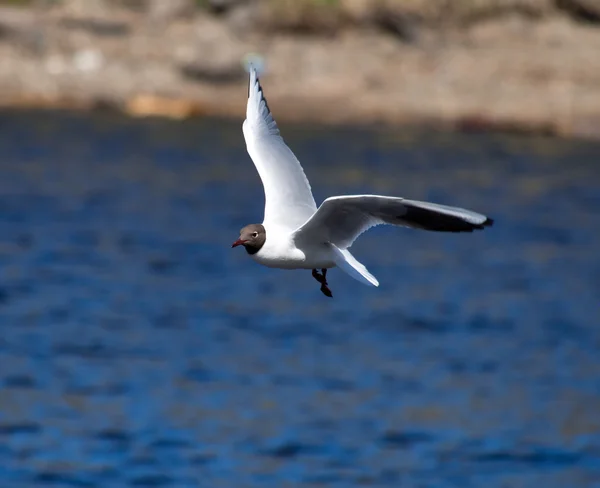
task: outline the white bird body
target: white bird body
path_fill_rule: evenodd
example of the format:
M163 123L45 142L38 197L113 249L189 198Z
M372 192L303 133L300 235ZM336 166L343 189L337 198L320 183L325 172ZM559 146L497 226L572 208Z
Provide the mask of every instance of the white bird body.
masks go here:
M327 269L335 267L335 256L329 244L322 242L307 243L303 245L298 245L294 239L294 233L286 229L276 227L272 227L267 224L263 223L267 236L265 243L256 254L250 256L258 263L271 268L292 269Z
M262 181L265 194L265 209L263 223L250 225L241 230L240 237L232 246L243 245L254 260L267 267L286 269L313 269L313 275L322 285L321 291L331 297L325 277L327 268L338 267L362 283L378 286L378 281L348 250L358 236L375 225L388 224L445 232L469 232L492 225L493 221L484 215L466 209L381 195L354 195L328 197L317 209L310 185L298 160L283 140L269 109L254 67L250 66L250 76L246 119L243 124L243 132L248 150ZM322 277L317 273L318 268L323 271Z

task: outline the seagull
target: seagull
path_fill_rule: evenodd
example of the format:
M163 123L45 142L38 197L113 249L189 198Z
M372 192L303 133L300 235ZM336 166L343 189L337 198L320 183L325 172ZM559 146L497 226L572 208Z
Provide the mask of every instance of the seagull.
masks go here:
M390 196L374 195L346 195L329 197L317 208L309 182L300 163L283 139L269 108L255 68L250 64L247 110L242 128L248 152L262 181L265 197L264 219L262 223L244 226L232 247L243 246L250 257L260 264L271 268L312 270L312 276L321 285L320 290L326 297L333 297L327 281L327 270L337 267L365 285L379 286L378 280L348 250L356 239L365 231L377 225L387 224L440 232L471 232L493 225L493 220L486 216L466 209Z

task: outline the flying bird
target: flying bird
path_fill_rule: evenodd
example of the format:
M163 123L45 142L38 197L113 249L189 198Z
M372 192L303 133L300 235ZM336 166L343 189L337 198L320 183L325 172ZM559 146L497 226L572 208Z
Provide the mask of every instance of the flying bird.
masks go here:
M244 226L232 247L242 246L256 262L271 268L312 270L312 276L321 285L320 290L326 296L333 297L327 281L327 270L336 266L357 280L367 285L378 286L378 281L348 250L356 239L369 228L381 224L387 224L443 232L471 232L493 225L493 219L471 210L390 196L372 195L346 195L329 197L317 208L309 182L298 160L284 141L269 108L254 66L250 64L247 110L242 128L248 152L256 167L264 187L265 205L263 222Z

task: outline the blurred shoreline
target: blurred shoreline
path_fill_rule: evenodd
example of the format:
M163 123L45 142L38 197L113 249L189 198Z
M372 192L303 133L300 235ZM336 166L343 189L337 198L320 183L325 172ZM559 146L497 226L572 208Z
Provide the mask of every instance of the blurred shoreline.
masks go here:
M244 118L247 81L243 61L252 52L264 63L263 84L271 107L277 120L331 124L360 124L423 125L453 129L500 130L600 139L600 3L593 0L488 0L484 2L364 1L271 0L207 2L134 0L69 0L32 2L25 6L0 5L0 107L89 109L111 108L136 116L162 116L178 118L199 115Z

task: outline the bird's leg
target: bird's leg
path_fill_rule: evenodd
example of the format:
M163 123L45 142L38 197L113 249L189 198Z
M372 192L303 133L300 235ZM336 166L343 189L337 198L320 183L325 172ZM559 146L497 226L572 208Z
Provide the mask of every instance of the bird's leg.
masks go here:
M313 269L312 271L312 275L315 280L322 284L325 282L325 277L316 270L318 269Z
M322 274L320 273L315 269L312 270L312 275L320 284L321 282L321 287L320 289L323 294L329 297L332 297L332 293L328 286L326 279L326 277L327 269L322 269Z
M331 291L327 284L322 284L320 288L320 291L326 296L331 298L333 296Z
M328 284L326 278L327 270L328 269L324 268L322 270L323 282L322 282L320 290L322 291L322 293L329 297L333 296L331 291L328 286Z

